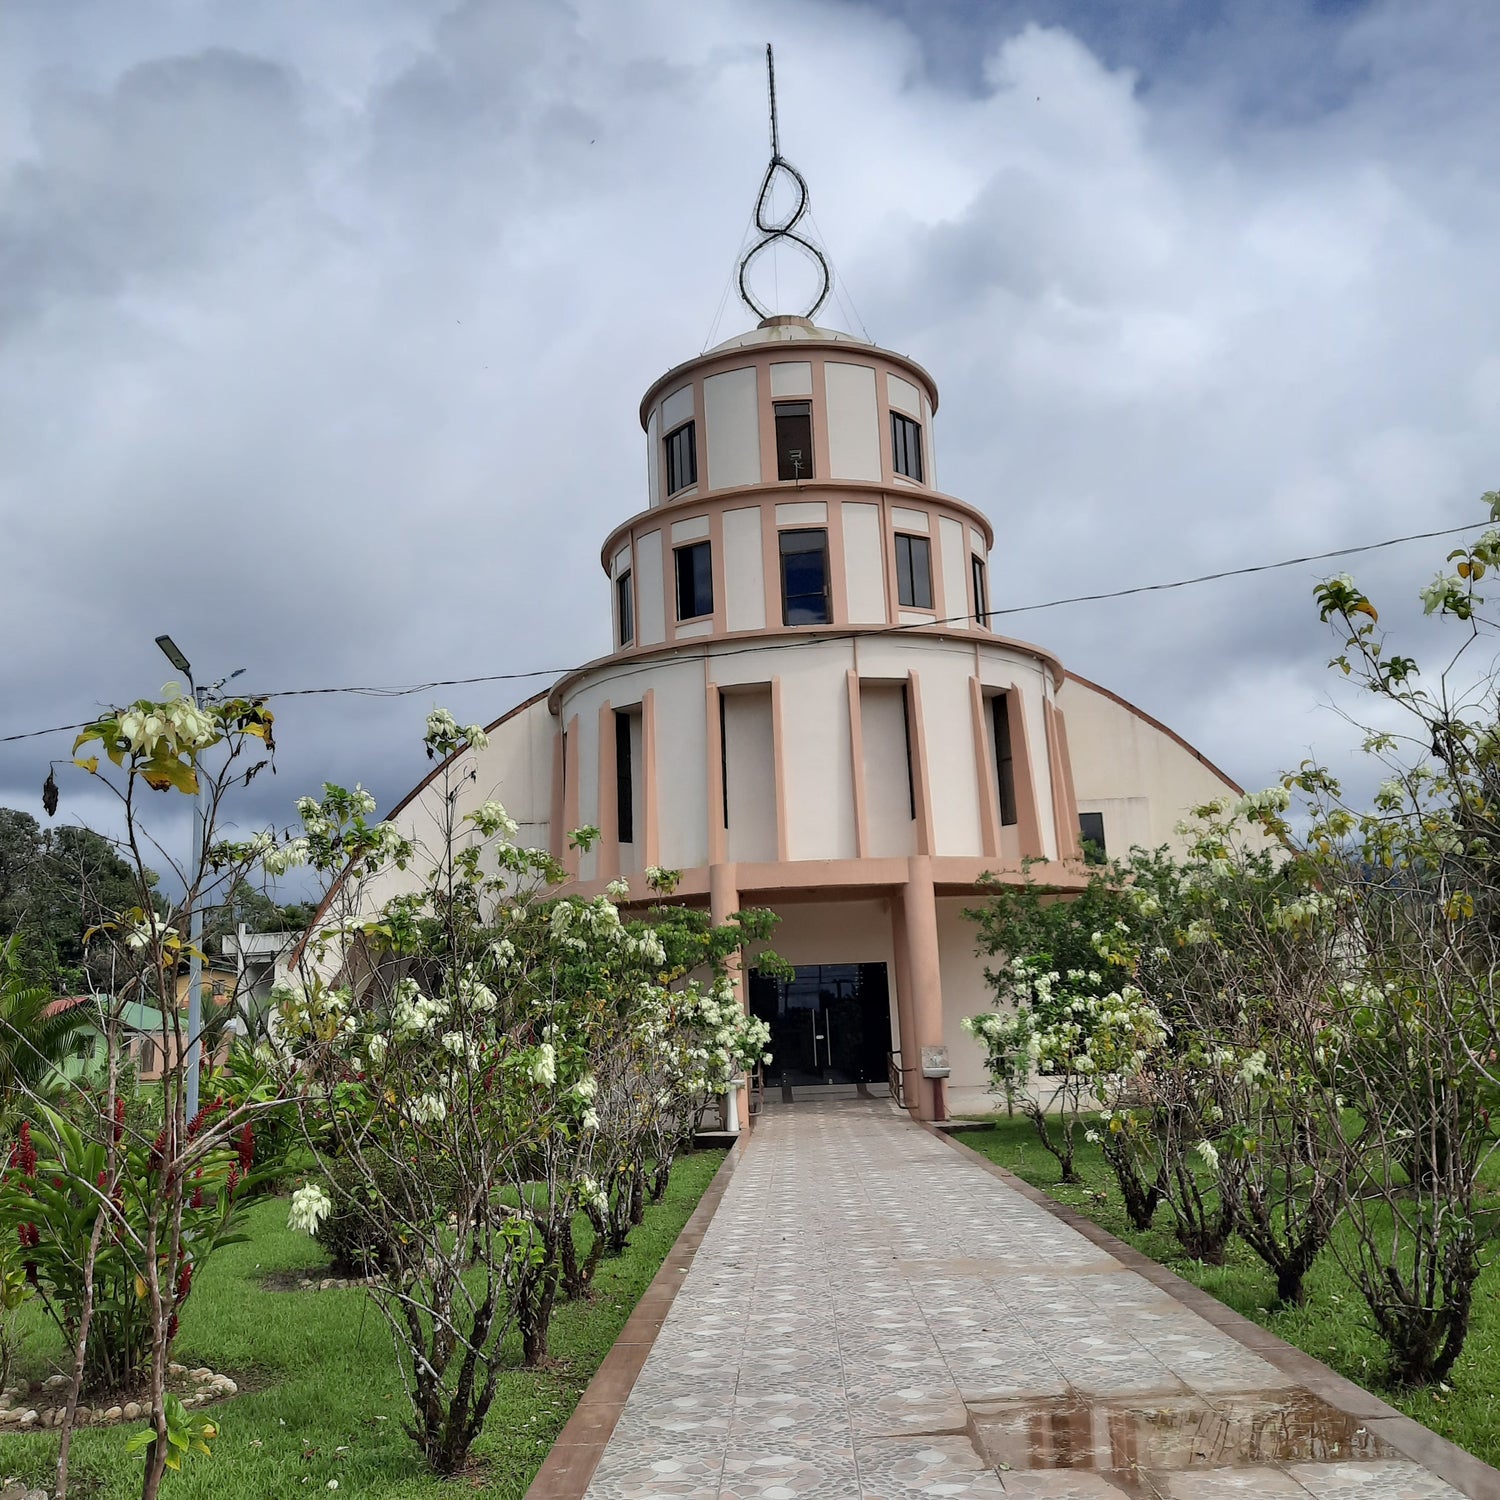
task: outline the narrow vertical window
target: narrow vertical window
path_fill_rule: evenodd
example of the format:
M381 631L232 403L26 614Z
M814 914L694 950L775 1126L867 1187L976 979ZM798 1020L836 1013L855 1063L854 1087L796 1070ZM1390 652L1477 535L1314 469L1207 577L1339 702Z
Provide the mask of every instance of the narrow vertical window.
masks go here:
M697 483L697 474L695 434L695 423L691 420L676 428L664 438L666 468L666 485L668 496Z
M908 792L910 818L915 821L917 814L915 796L915 789L912 748L910 683L901 683L901 700L907 788Z
M814 477L811 420L811 402L777 402L774 407L778 476L778 480L799 480Z
M713 588L711 543L703 541L676 548L674 553L676 574L677 619L683 621L713 614Z
M993 726L999 797L1000 822L1004 826L1012 826L1018 823L1012 736L1010 722L1009 693L1000 693L992 699Z
M634 838L634 782L632 756L632 722L630 713L616 711L614 715L617 807L618 822L617 835L621 844L633 843Z
M794 625L827 623L830 619L827 532L822 529L780 531L778 535L780 557L784 624Z
M721 689L718 694L722 804L722 825L726 830L729 826L729 765L727 723L727 713L724 693Z
M971 562L974 601L975 621L981 627L988 628L989 620L986 568L985 561L977 555L972 555Z
M925 537L897 533L895 538L899 604L910 608L933 609L930 540Z
M1085 862L1091 864L1104 864L1107 859L1107 851L1104 828L1103 814L1098 812L1080 812L1079 817L1079 835Z
M919 423L893 410L891 414L892 432L892 456L894 473L910 478L919 483L923 482L922 431Z
M618 632L619 645L623 647L632 643L634 638L633 583L631 570L627 569L620 574L616 582Z

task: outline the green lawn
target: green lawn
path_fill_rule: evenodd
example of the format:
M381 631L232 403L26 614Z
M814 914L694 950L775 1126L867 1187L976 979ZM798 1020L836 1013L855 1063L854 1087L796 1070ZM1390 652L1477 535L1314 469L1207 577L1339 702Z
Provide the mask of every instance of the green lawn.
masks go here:
M601 1262L591 1303L561 1305L552 1328L553 1369L506 1372L475 1453L477 1472L454 1485L431 1478L399 1425L405 1409L389 1333L379 1313L361 1291L272 1292L259 1284L266 1273L319 1266L324 1258L310 1238L286 1230L286 1200L266 1199L248 1213L249 1243L223 1249L195 1283L174 1356L190 1366L205 1364L238 1380L243 1394L210 1409L221 1430L210 1458L195 1457L168 1479L164 1492L182 1500L255 1500L325 1491L331 1479L343 1494L374 1499L451 1496L458 1490L519 1498L716 1171L724 1152L693 1153L677 1162L664 1202L650 1208L623 1256ZM124 1500L139 1494L141 1462L122 1453L126 1438L140 1423L77 1433L72 1465L80 1498ZM58 1439L40 1434L0 1436L0 1480L15 1474L50 1489ZM58 1334L39 1326L23 1347L17 1373L35 1379L59 1367L64 1353Z
M1130 1227L1113 1173L1097 1148L1080 1139L1076 1165L1085 1182L1074 1187L1060 1184L1056 1160L1042 1149L1030 1125L1020 1118L996 1120L987 1130L963 1133L961 1141L1031 1183L1287 1341L1373 1391L1405 1413L1490 1463L1500 1465L1500 1268L1488 1267L1479 1280L1468 1341L1445 1390L1395 1392L1381 1385L1382 1347L1370 1328L1363 1298L1326 1251L1307 1278L1308 1301L1302 1308L1274 1309L1275 1282L1252 1251L1235 1240L1223 1268L1185 1259L1171 1231L1167 1210L1159 1210L1153 1229L1142 1233Z

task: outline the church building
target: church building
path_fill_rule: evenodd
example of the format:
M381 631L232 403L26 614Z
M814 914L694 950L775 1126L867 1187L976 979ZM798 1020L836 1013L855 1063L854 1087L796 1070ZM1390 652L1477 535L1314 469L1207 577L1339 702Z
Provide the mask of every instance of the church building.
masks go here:
M758 303L741 268L740 285L757 325L658 376L640 399L646 491L602 541L598 609L610 611L613 649L494 721L467 798L503 802L529 845L551 849L572 872L567 892L593 896L618 877L630 881L626 911L651 902L643 872L654 865L682 872L673 900L706 906L718 920L743 907L768 906L780 916L771 946L797 970L790 981L746 974L743 999L772 1026L769 1098L837 1088L896 1095L921 1119L985 1104L983 1053L959 1023L993 1002L964 909L983 899L982 875L1018 882L1029 859L1036 879L1063 893L1085 884L1084 840L1112 854L1168 843L1188 807L1240 789L1178 736L1107 689L1073 675L1047 648L1000 635L990 621L993 523L977 506L940 488L936 380L911 358ZM786 173L805 206L806 185L775 148L757 216L767 240L794 239L828 278L822 255L785 223L766 218L772 176ZM569 850L567 832L585 824L602 831L592 851ZM392 816L416 818L415 792Z

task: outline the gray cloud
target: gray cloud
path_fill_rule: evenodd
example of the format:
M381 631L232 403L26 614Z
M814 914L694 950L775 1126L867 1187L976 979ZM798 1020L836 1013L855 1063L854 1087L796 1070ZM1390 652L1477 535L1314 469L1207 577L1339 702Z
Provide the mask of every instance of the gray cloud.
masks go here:
M210 675L243 664L254 688L403 683L565 665L605 650L608 610L597 547L642 497L641 389L707 341L764 161L763 40L777 40L785 148L810 177L819 225L872 336L923 360L940 382L939 479L996 521L995 602L1018 603L1150 581L1467 520L1492 473L1500 393L1500 204L1486 157L1500 121L1491 89L1500 40L1483 4L1153 8L1033 2L971 8L856 4L385 3L317 12L286 4L147 8L126 28L109 6L19 6L0 75L0 404L0 546L8 691L0 734L83 718L98 705L152 691L169 673L150 640L169 629ZM1198 590L1019 616L1012 627L1171 723L1239 779L1257 784L1309 752L1343 756L1352 733L1328 708L1330 641L1311 609L1312 568ZM424 771L415 731L434 700L487 719L532 691L526 683L425 692L408 699L296 698L282 702L282 773L251 788L245 821L286 817L292 796L323 780L365 780L388 805ZM1443 549L1380 554L1355 566L1421 642L1438 643L1409 603ZM29 806L58 740L0 747L0 802ZM75 815L107 816L78 790ZM747 321L731 304L718 337Z

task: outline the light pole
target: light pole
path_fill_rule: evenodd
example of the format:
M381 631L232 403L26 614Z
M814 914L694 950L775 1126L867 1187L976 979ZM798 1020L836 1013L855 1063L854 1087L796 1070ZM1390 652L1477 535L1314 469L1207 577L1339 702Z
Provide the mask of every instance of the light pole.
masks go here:
M186 1069L186 1116L190 1121L198 1113L202 966L201 954L203 921L201 893L194 890L201 873L205 832L205 819L201 776L197 776L194 798L192 860L185 885L188 894L194 896L190 913L190 928L188 1046ZM173 666L185 675L196 706L203 707L202 691L194 683L191 665L169 635L156 636L156 643ZM175 994L169 1001L163 996L164 1003L176 1004Z

